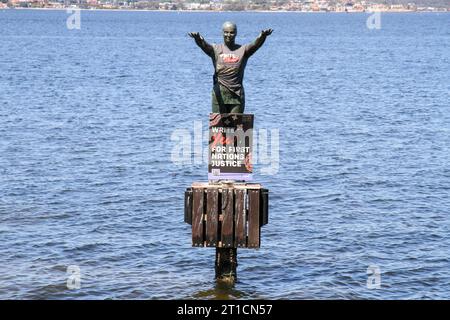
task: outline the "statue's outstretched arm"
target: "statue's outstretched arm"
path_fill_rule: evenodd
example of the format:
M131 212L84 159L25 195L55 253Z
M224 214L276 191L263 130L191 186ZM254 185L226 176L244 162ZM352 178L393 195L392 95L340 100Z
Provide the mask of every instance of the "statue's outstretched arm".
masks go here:
M265 41L267 36L271 35L273 31L273 29L265 29L267 30L262 30L258 37L247 47L246 54L247 56L251 56L253 54L263 45Z
M196 43L207 55L212 57L214 54L214 50L212 46L197 32L191 32L187 34L194 39Z

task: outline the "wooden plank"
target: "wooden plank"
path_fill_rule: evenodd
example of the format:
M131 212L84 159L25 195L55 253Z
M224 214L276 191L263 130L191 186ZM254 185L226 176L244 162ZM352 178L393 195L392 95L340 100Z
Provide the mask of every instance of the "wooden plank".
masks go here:
M222 247L229 248L234 247L233 234L234 230L233 226L234 224L233 220L234 204L234 189L222 189L222 220L221 237Z
M206 224L206 246L211 247L215 247L218 243L218 216L219 212L218 193L219 195L218 189L209 188L207 191L207 201Z
M249 190L248 193L249 198L248 223L248 248L258 248L260 245L260 220L259 222L260 214L260 190Z
M224 188L228 188L232 187L236 189L259 189L262 187L261 184L255 183L227 183L219 182L215 183L199 182L193 182L191 186L193 187L191 188L202 188L206 189L207 188L216 188L220 189Z
M246 230L246 215L245 200L245 196L246 190L235 190L235 243L236 247L247 247Z
M267 189L261 189L260 194L260 202L261 200L260 209L260 225L263 226L267 224L268 224L269 214L268 209L269 211L269 190Z
M185 196L184 213L184 222L190 224L192 224L192 201L193 195L192 188L187 188L185 192Z
M192 246L204 246L204 234L203 230L204 220L203 213L204 215L204 193L203 189L199 188L195 188L193 191L193 206L192 229Z

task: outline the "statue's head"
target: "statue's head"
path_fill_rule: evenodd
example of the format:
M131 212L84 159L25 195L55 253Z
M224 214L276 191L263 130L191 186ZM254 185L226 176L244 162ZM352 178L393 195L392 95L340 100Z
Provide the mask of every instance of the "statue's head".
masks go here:
M236 36L237 34L237 28L235 23L228 21L224 23L222 27L223 32L224 42L227 46L234 45Z

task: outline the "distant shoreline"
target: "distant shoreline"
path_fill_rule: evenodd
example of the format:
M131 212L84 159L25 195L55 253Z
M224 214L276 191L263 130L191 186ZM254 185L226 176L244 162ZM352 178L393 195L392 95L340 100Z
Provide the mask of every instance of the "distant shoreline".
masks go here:
M123 9L101 8L78 8L74 7L54 8L11 8L5 7L7 8L0 8L0 10L33 10L56 11L78 10L83 11L113 11L136 12L142 11L143 12L166 12L209 13L241 13L245 12L252 13L301 13L322 14L331 13L342 14L367 13L367 14L376 12L385 13L450 13L450 11L420 11L406 10L370 11L305 11L283 10L245 10L237 11L215 10L181 10L145 9Z

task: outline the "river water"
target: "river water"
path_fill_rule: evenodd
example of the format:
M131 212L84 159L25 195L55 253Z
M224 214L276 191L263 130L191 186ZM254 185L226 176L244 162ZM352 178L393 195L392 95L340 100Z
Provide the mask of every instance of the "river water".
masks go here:
M118 12L110 11L81 11L79 29L67 28L67 11L0 10L0 299L212 299L216 298L325 299L450 299L450 168L449 164L450 146L450 13L381 14L379 29L367 28L368 14ZM207 130L213 64L185 33L199 30L209 42L221 43L221 24L228 19L238 23L238 43L251 42L263 27L276 30L248 63L245 76L246 112L255 114L255 126L262 142L268 132L269 157L255 165L254 179L270 189L270 221L262 230L262 247L258 250L239 249L238 282L233 289L218 288L214 282L214 248L191 248L190 226L183 222L183 190L194 181L206 181L206 164L192 155L180 165L174 159L177 132L186 134L194 145L195 132ZM80 273L79 287L67 267ZM366 285L373 278L379 286Z

